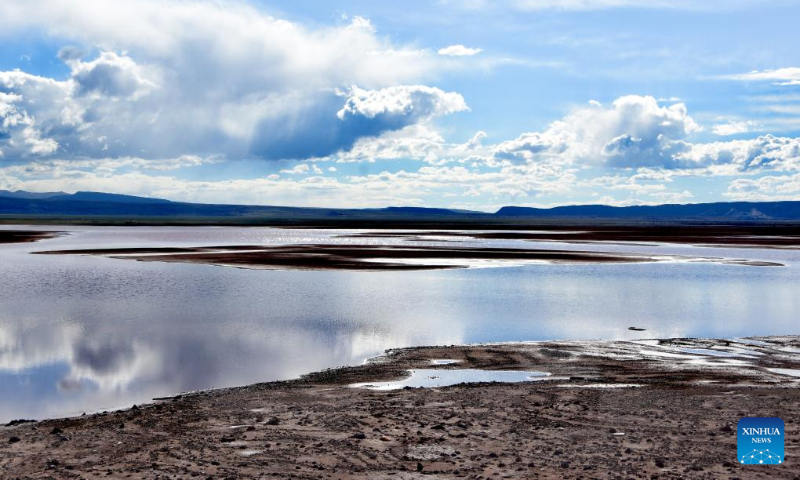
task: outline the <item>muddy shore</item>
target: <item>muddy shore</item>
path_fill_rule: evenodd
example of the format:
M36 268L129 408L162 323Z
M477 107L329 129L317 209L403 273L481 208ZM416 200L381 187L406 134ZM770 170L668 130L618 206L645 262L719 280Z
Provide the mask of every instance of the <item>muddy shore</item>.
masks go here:
M527 229L483 232L428 230L384 231L379 230L346 236L353 238L383 238L390 237L425 241L430 238L444 235L459 236L472 239L546 241L577 243L600 242L614 243L619 242L631 243L642 242L669 243L711 246L727 246L745 248L774 248L795 249L800 248L800 228L793 226L773 226L769 227L720 225L697 226L681 225L657 226L608 226L588 225L580 227L564 225L559 227L549 226L538 226Z
M654 256L650 255L546 249L490 248L423 246L393 246L314 244L279 246L247 245L216 246L185 248L127 248L41 251L35 254L58 255L89 255L149 262L194 263L247 268L315 270L420 270L460 268L470 267L475 261L489 261L510 264L525 262L568 263L634 263L664 261L691 261L720 263L762 267L784 266L776 262L706 257Z
M0 429L0 469L3 478L548 478L796 478L800 432L796 420L800 411L800 336L733 340L672 339L656 341L561 342L398 349L363 365L318 372L297 380L186 394L115 412L36 422L15 422ZM786 422L786 460L781 466L746 466L736 462L736 423L742 416L779 416ZM355 383L381 383L408 377L408 370L433 368L443 371L466 369L548 372L548 378L517 383L474 383L435 388L412 388L384 391L350 387ZM433 365L435 359L456 360L455 364Z
M36 252L40 254L108 256L112 258L162 262L195 263L252 268L268 268L318 270L414 270L460 268L468 266L470 261L479 260L510 261L543 261L559 263L617 263L654 261L651 257L640 255L629 255L594 252L501 248L483 248L403 246L340 245L328 244L309 244L303 245L271 246L228 246L185 248L165 248L69 250ZM411 260L419 263L402 263Z
M8 230L0 230L0 244L17 243L24 243L33 242L58 236L60 232L40 231Z

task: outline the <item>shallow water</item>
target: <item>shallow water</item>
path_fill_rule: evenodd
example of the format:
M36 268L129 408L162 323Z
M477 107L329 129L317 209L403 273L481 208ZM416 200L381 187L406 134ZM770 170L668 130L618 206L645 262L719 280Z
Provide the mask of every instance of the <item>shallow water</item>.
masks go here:
M548 378L549 373L545 372L519 371L501 371L470 369L418 369L409 371L409 377L398 381L361 383L351 385L351 387L375 390L394 390L406 388L431 388L444 387L464 383L477 383L498 382L511 383L544 380Z
M781 375L785 375L793 377L800 377L800 369L773 368L767 369L773 373L777 373Z
M677 350L685 353L716 357L736 357L743 356L739 353L716 350L699 348L678 348Z
M450 365L460 363L460 361L459 360L447 359L434 359L430 362L434 365L442 366L443 365Z
M36 243L0 245L0 420L70 415L128 405L179 392L290 378L323 368L356 364L391 347L551 339L623 339L690 336L725 337L797 333L800 252L789 250L710 248L679 245L611 245L508 241L466 241L463 246L505 246L755 259L785 263L787 267L758 267L688 262L632 264L534 264L510 267L430 271L372 272L251 270L204 265L155 263L85 256L42 256L28 252L58 249L272 244L325 242L385 244L403 243L402 239L332 238L343 231L200 227L67 227L68 236ZM648 329L643 332L628 331L629 325Z

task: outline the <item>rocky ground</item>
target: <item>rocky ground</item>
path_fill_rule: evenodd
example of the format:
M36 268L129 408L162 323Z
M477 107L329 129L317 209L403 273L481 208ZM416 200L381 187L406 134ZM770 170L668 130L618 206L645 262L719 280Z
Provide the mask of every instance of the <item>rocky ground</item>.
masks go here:
M298 380L180 395L120 411L38 422L15 422L0 429L0 477L5 478L406 478L800 478L796 456L799 447L800 379L800 337L773 337L738 341L673 339L657 341L565 342L423 348L394 350L364 365L320 372ZM547 379L518 383L487 383L383 391L350 387L354 383L402 379L413 368L548 371ZM742 416L779 416L786 422L786 460L781 466L745 466L736 462L736 423ZM453 359L458 363L433 366L432 359Z

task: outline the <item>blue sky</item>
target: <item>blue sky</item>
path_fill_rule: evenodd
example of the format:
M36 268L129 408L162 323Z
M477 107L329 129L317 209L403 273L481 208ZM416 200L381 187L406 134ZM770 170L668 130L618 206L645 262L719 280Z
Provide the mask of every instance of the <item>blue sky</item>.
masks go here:
M352 1L59 0L11 0L0 4L0 189L42 191L96 190L204 202L353 207L416 205L493 210L503 205L692 203L711 201L800 199L800 39L795 24L800 8L795 2L740 0L693 2L686 0L451 0L396 2Z

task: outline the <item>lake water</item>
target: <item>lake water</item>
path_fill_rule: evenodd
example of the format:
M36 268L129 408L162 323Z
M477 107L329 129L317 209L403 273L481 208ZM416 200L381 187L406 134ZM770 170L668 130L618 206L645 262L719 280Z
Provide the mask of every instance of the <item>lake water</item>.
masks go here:
M45 227L69 232L67 236L35 243L0 245L0 420L72 415L128 405L179 392L291 378L328 367L357 364L388 348L421 345L556 339L614 339L686 336L725 337L798 333L800 310L800 251L659 245L612 245L506 241L468 241L458 244L647 253L777 261L787 267L764 267L682 262L629 264L536 264L498 268L384 272L251 270L204 265L144 262L85 256L29 255L33 251L87 248L145 247L338 242L386 244L403 243L401 239L358 239L334 237L355 231L287 230L263 228L172 227ZM648 329L643 332L628 331L629 325Z

